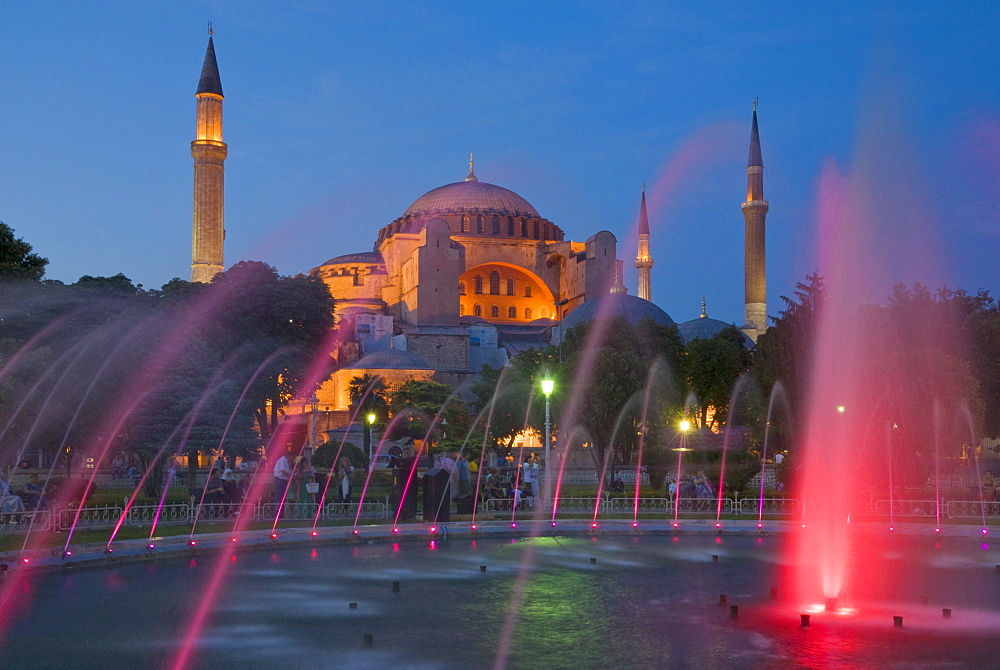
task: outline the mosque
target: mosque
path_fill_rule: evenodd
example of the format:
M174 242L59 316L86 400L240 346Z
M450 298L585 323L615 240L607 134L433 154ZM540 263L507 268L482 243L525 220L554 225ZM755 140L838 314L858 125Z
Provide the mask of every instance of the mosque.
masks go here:
M583 241L566 240L563 230L514 191L478 179L471 156L465 179L437 187L420 196L395 219L379 229L372 250L334 256L308 272L325 281L336 301L336 325L341 335L333 357L337 369L312 399L335 424L348 420L350 379L366 374L378 374L390 389L408 379L432 379L457 386L474 377L484 364L501 368L512 355L557 341L566 330L599 314L624 317L632 323L647 318L668 326L676 323L651 301L650 274L654 263L649 251L649 229L645 192L641 193L637 256L638 296L628 295L622 281L624 262L618 259L617 239L609 230L598 231ZM196 95L196 137L191 146L194 166L192 281L207 282L224 269L224 164L228 149L222 138L223 95L213 40L211 34ZM765 268L765 217L769 206L763 195L763 171L755 102L751 129L747 194L741 206L745 222L745 314L742 329L751 344L766 327ZM707 317L703 299L701 316L678 325L683 340L712 337L729 324Z

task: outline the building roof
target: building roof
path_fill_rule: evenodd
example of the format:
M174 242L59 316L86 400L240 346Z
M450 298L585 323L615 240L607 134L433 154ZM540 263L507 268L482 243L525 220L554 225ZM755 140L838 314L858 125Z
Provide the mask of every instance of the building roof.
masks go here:
M346 369L406 370L432 370L431 366L420 357L410 352L392 348L371 352L345 368Z
M472 179L442 186L427 192L411 204L403 216L415 216L426 213L464 211L480 211L503 215L534 217L539 217L538 212L522 197L510 190L493 184Z
M641 298L623 293L611 293L601 297L586 301L571 312L562 322L560 329L564 332L580 323L589 322L596 318L623 318L629 325L634 325L645 319L651 319L658 324L672 326L677 325L666 312L653 303Z
M196 94L208 93L222 96L223 94L212 35L209 40L198 87Z

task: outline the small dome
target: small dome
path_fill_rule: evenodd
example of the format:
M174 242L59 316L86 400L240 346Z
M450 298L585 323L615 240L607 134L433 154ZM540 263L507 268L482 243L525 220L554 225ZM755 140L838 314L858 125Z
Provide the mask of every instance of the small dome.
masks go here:
M683 344L687 344L694 340L701 339L710 339L716 336L726 328L735 325L726 323L720 320L709 318L705 315L679 324L678 328ZM753 340L740 330L743 337L744 344L749 350L755 346Z
M346 254L331 259L320 265L320 267L325 266L341 264L357 264L384 265L384 259L381 253L377 252L362 252L358 253Z
M499 186L476 180L468 180L450 184L436 188L426 193L411 204L403 216L415 216L426 213L453 211L490 211L497 214L514 216L539 217L538 212L523 198L514 192Z
M612 293L596 299L588 300L575 309L563 320L561 330L565 331L581 323L588 322L596 318L624 318L628 324L634 325L645 319L651 319L658 324L670 326L676 325L669 315L654 303L641 298L623 293Z
M410 352L392 348L371 352L345 368L348 369L406 370L428 370L432 369L423 359Z

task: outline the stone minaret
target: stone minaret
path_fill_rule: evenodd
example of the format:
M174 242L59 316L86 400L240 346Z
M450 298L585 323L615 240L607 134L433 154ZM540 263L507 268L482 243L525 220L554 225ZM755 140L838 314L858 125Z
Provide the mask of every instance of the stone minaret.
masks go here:
M222 140L222 118L223 94L211 31L196 97L196 138L191 145L191 153L194 160L194 186L191 282L210 282L215 275L223 271L224 223L224 162L227 156L227 146Z
M643 183L642 190L639 219L638 240L638 251L634 266L638 269L638 297L647 300L651 300L650 278L650 271L654 263L649 252L649 228L645 195L645 183Z
M742 203L742 210L745 220L745 325L742 329L755 341L766 329L765 220L769 204L764 200L763 179L763 164L759 138L755 99L754 104L748 165L747 169L748 181L746 201Z

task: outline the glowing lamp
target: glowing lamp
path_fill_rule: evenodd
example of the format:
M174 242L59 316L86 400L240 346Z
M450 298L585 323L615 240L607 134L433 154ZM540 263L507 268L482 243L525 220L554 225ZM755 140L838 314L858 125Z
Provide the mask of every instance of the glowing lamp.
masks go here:
M839 405L836 407L836 411L841 414L845 413L846 409L847 408L843 405Z
M554 521L551 522L551 527L556 527L557 525L558 524Z
M437 532L437 528L433 526L430 529L430 531L432 534Z
M357 536L359 535L359 531L356 529L355 528L352 532L353 535Z
M67 557L69 557L73 555L72 551L67 550L67 551L64 552L64 556Z
M472 524L471 526L471 530L475 531L477 528L476 524Z
M367 420L369 424L370 425L374 425L375 421L376 421L377 417L375 413L369 413L367 416Z
M311 534L312 537L316 537L318 536L318 532L316 531L312 531Z
M555 381L546 375L546 377L541 380L541 387L544 395L548 398L554 390Z
M941 529L939 528L935 528L935 533L940 533L941 531Z
M721 528L721 523L716 523L715 526L717 529L720 528Z
M236 537L232 537L231 540L231 542L235 543L237 540L237 538Z
M982 534L984 535L988 534L988 530L985 528L982 529Z
M395 533L399 533L399 529L398 527L394 527L392 532Z
M270 539L277 539L278 537L277 533L271 533L270 537L272 538Z
M633 522L632 526L633 528L637 528L639 524L637 522Z
M598 526L599 525L595 522L594 521L591 525L592 528L596 529Z
M675 522L671 525L675 528L676 528L680 525L676 522Z
M149 550L151 550L155 549L155 545L151 543L147 546L148 551Z
M685 433L690 431L692 426L690 421L686 419L680 420L679 426L680 430Z
M23 558L22 561L23 564L27 564L29 563L29 559L27 558Z
M512 522L511 525L512 528L516 528L517 527L517 523L516 522Z

